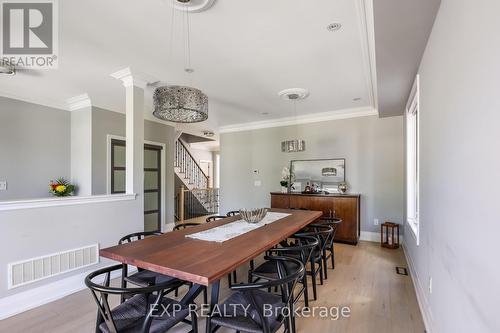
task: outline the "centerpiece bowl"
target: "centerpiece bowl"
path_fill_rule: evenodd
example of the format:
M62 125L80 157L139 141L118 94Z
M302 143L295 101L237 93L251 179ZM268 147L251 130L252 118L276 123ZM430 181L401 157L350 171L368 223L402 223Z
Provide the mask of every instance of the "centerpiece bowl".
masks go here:
M266 208L260 208L256 209L242 209L240 210L240 214L243 219L244 220L249 223L257 223L261 221L266 216L268 209Z

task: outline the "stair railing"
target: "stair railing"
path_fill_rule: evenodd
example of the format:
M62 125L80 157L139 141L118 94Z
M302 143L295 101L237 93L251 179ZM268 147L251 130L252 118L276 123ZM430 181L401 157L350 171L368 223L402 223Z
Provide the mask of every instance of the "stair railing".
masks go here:
M176 200L175 215L178 221L182 221L196 217L209 215L218 214L219 210L219 189L215 188L195 189L191 190L187 189L183 186L181 186L177 195L176 196Z
M185 180L187 180L189 184L193 184L194 188L200 189L204 189L208 188L209 184L209 178L203 171L199 165L183 143L182 141L178 140L175 143L175 166L179 168L181 173L183 173Z

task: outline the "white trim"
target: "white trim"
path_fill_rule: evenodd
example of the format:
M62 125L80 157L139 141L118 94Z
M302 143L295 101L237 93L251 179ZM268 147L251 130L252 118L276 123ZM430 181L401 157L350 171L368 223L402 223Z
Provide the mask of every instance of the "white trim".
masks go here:
M4 201L0 202L0 211L5 211L26 209L51 207L58 206L63 206L76 205L98 203L122 201L135 200L137 194L117 194L113 195L104 195L84 196L80 197L76 196L72 197L52 198L47 198L12 201Z
M71 111L79 110L79 109L92 107L91 99L87 93L80 95L67 99L66 102L68 106L68 110Z
M380 243L380 240L381 236L379 232L375 232L361 231L360 237L359 240L364 241L366 241ZM400 234L399 236L400 240L400 244L403 244L403 235Z
M124 87L136 86L142 88L142 89L146 88L148 84L150 84L159 81L151 75L139 72L133 71L129 66L120 70L109 75L114 78L122 81Z
M269 128L311 123L334 120L335 120L378 115L377 110L371 107L365 107L361 108L354 108L320 113L316 113L294 117L287 117L268 120L223 126L219 128L219 133L227 133L251 130Z
M408 266L410 275L415 291L417 297L417 301L423 318L425 329L427 333L433 333L433 322L432 313L429 305L428 300L424 291L425 290L422 286L421 280L418 275L413 261L410 255L408 255L406 247L404 243L402 247Z
M0 299L0 320L2 320L15 315L43 305L57 300L86 288L84 281L85 277L95 269L93 269L74 275L37 287L8 296ZM121 271L114 271L111 275L112 280L121 276ZM133 273L135 269L130 267L129 273ZM95 279L95 281L102 284L102 280Z
M375 109L378 109L378 91L377 86L376 63L375 35L374 20L373 0L356 0L356 8L359 17L358 24L360 36L362 55L363 53L363 70L370 101L372 105Z
M161 202L161 230L163 233L165 227L166 219L166 172L167 160L166 162L167 145L164 143L146 140L144 140L144 144L149 144L162 147L161 154L161 192L160 194L162 199ZM111 192L111 140L114 139L119 140L126 141L126 138L122 136L108 134L106 141L107 158L106 165L106 192L109 196Z

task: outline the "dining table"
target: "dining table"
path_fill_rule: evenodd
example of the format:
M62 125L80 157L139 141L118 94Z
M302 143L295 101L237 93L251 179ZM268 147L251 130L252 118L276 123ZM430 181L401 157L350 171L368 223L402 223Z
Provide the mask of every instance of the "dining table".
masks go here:
M190 236L212 229L217 230L221 227L242 220L240 215L233 216L180 230L165 233L159 236L150 237L137 241L101 249L100 256L140 268L177 278L184 281L191 282L192 286L180 302L184 304L191 304L205 287L211 286L210 310L218 303L220 283L220 279L233 271L238 267L252 260L323 216L321 211L276 209L270 209L269 212L281 213L282 218L224 241L213 241L197 239Z

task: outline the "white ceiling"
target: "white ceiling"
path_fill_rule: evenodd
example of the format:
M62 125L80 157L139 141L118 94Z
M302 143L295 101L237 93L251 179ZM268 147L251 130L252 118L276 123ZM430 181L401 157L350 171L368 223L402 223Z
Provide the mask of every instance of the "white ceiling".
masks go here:
M183 53L180 12L175 14L172 60L168 61L172 9L168 0L59 0L60 20L59 69L41 72L39 76L20 74L13 77L0 77L0 94L62 107L66 99L87 92L95 106L121 112L125 105L123 85L109 74L126 67L149 74L167 83L192 85L203 90L209 97L209 123L201 124L199 128L214 129L225 126L293 116L291 103L282 100L276 95L280 90L296 87L307 88L310 92L309 98L298 103L298 115L342 111L374 106L369 39L373 26L366 28L364 0L218 0L209 11L190 14L193 75L183 72ZM328 32L326 26L333 22L343 23L339 32ZM146 112L150 114L152 110L150 92L147 98Z

